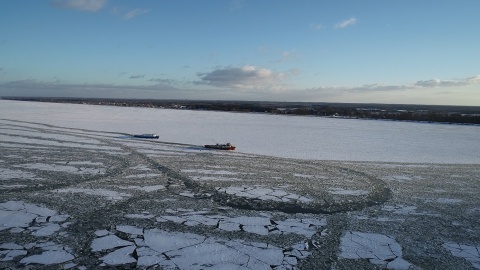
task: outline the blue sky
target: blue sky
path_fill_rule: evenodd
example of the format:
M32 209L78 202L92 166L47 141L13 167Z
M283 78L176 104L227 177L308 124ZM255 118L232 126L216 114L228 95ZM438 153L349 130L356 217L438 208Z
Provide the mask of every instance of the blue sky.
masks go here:
M16 1L0 0L0 96L51 96L173 99L255 100L470 105L480 105L480 0L367 0L309 1L273 0L176 0L155 1L139 0L42 0Z

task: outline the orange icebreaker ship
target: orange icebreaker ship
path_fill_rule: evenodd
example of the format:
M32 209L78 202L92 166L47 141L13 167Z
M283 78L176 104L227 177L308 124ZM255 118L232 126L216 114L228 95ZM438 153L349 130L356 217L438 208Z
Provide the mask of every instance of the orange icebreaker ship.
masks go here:
M209 145L205 145L205 148L208 148L222 150L234 150L237 148L230 143L225 143L227 144L221 144Z

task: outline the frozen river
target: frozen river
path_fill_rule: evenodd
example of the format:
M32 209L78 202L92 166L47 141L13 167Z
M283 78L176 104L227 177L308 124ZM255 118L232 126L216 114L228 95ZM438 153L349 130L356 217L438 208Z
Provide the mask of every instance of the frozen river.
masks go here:
M246 114L0 101L0 269L263 269L282 270L305 269L446 269L480 269L480 194L477 133L479 127L446 125ZM239 151L214 151L203 148L202 144L228 141L237 144ZM135 139L125 133L158 132L160 140ZM440 163L413 164L389 162L385 160L419 162L432 161ZM270 156L253 155L245 152L265 154ZM474 164L438 164L469 162ZM298 157L293 159L274 156Z
M134 134L139 133L158 133L161 141L199 145L230 142L237 146L238 152L271 156L315 160L369 161L392 162L480 164L480 126L383 121L274 115L161 109L139 108L28 102L0 100L0 118L48 124L64 127Z

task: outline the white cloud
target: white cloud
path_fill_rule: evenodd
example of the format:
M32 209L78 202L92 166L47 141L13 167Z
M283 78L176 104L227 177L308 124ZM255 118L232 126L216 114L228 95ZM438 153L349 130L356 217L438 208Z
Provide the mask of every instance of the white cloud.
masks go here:
M57 7L73 9L84 11L95 12L101 9L106 5L107 1L108 0L53 0L52 3Z
M453 81L442 80L438 79L430 79L432 80L417 81L415 84L415 86L424 87L431 87L448 86L452 86L457 84L457 82Z
M401 90L409 88L413 88L409 85L388 85L380 83L375 83L373 84L369 84L353 87L346 90L351 91L359 92L372 91L382 91Z
M470 77L463 80L464 84L467 85L480 84L480 75L475 75L477 76Z
M132 10L126 13L122 16L123 19L128 20L143 14L149 13L148 12L151 10L147 9L142 9L139 8Z
M280 81L282 81L285 75L282 73L276 73L270 70L263 68L259 69L251 65L247 65L242 67L231 67L219 68L211 72L197 74L201 77L201 82L196 82L196 84L204 84L219 87L247 89L270 88L278 87Z
M322 86L308 89L308 91L335 91L351 93L352 92L389 92L393 91L414 90L427 89L453 87L468 86L478 84L480 84L480 75L474 76L463 79L457 80L446 80L434 79L418 81L414 84L392 85L380 83L375 83L356 86L350 87L334 86L336 87Z
M475 75L477 76L469 77L464 79L458 80L446 80L434 79L423 81L417 81L414 86L425 87L442 87L461 86L465 86L477 84L480 84L480 75Z
M338 23L333 27L336 29L342 29L356 24L358 20L355 18L353 17Z

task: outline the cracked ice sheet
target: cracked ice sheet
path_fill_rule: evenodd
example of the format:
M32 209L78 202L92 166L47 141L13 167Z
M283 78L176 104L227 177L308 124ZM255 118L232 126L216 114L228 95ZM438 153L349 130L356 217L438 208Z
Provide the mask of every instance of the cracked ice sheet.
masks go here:
M68 252L64 250L57 250L53 251L46 251L40 254L34 255L27 257L24 258L19 262L26 265L35 263L36 264L40 264L47 265L63 263L74 259L74 256Z
M39 137L43 139L54 139L58 141L65 141L78 143L93 144L104 145L103 143L97 140L93 139L87 139L79 136L67 135L60 134L42 133L34 130L30 131L6 130L2 130L2 133L10 135L30 137Z
M292 193L289 193L285 191L280 189L276 189L264 188L260 186L253 186L255 187L248 186L234 187L236 186L232 186L225 188L216 187L218 192L225 192L225 193L241 197L252 198L262 200L279 201L283 202L298 201L302 203L309 203L314 201L309 198Z
M163 215L157 218L157 222L165 222L169 221L190 226L194 226L198 224L202 224L206 226L218 226L219 230L232 231L240 231L241 226L244 231L251 233L262 235L268 235L269 232L286 234L290 233L302 235L310 239L321 227L326 226L326 221L324 218L316 219L311 218L305 219L289 219L281 221L277 220L273 221L267 217L250 217L246 216L234 217L230 217L215 215L203 215L200 213L185 213L180 216Z
M111 249L113 248L130 246L134 245L134 243L129 241L124 240L120 238L115 235L109 235L105 236L102 236L104 237L94 239L91 245L91 248L93 252ZM97 232L100 233L102 232Z
M385 266L389 269L396 269L400 270L407 269L414 265L401 258L402 254L401 246L393 238L380 234L356 232L348 232L341 238L340 247L341 252L339 256L346 259L368 259L370 263Z
M116 244L117 249L100 258L108 265L118 265L135 262L135 258L130 255L136 250L138 259L137 266L144 267L156 265L170 269L271 269L278 266L289 269L296 265L298 260L307 257L310 253L297 245L289 249L284 255L284 249L265 243L250 243L240 240L225 240L207 237L191 233L171 232L155 229L145 230L143 241L127 242ZM116 247L112 245L104 246L102 250L109 250ZM140 228L130 227L126 231L140 231ZM294 261L292 259L292 254L297 254ZM113 242L118 242L120 238L115 238Z
M45 265L58 264L66 262L74 259L74 255L72 255L72 251L69 247L59 244L49 241L51 242L44 242L25 245L25 247L35 250L41 249L43 251L40 254L36 253L30 256L24 258L19 262L22 264L41 264Z
M32 164L27 164L17 165L14 167L20 167L30 169L36 169L44 171L49 171L62 172L78 174L104 174L106 169L102 168L94 168L80 167L80 168L72 166L60 165L53 164L37 163L30 163Z
M62 225L58 224L69 218L69 215L60 215L55 211L47 208L32 204L25 203L21 201L8 201L4 203L0 203L0 231L11 228L11 232L17 229L22 231L26 228L34 236L51 236L58 232L66 223ZM42 243L36 243L23 246L13 243L6 243L1 245L0 249L4 251L5 256L0 260L5 261L10 261L22 256L20 263L26 265L35 263L46 265L62 263L75 259L68 247L52 242L44 242ZM27 249L35 249L40 248L42 253L35 252L34 255L23 257L29 253ZM35 223L34 227L29 225Z
M33 139L22 137L18 137L7 135L0 135L0 141L6 142L21 143L33 144L37 144L45 146L70 147L88 149L118 151L122 151L121 147L116 147L97 145L84 144L74 143L65 143L40 139Z
M0 143L0 147L14 148L21 149L48 149L48 147L36 146L28 145L24 144L6 143L2 143L4 142Z
M476 246L470 245L459 244L451 242L447 242L443 244L444 248L451 252L452 255L454 256L463 258L470 262L474 268L479 269L480 269L480 245Z
M0 231L9 229L22 228L28 228L34 236L49 236L60 230L60 226L58 223L66 220L70 216L66 215L59 215L56 211L46 208L31 204L28 204L21 201L9 201L4 203L0 203ZM35 220L36 226L34 227L28 226Z
M37 178L35 174L28 172L24 172L20 170L12 170L8 169L0 168L0 180L22 179L29 179L34 180L43 179L41 178Z
M110 190L100 189L94 189L74 188L67 188L63 189L59 189L52 191L54 192L67 193L83 193L89 195L97 196L101 196L108 200L114 201L118 201L123 199L125 197L130 197L131 195L126 193L122 193Z

